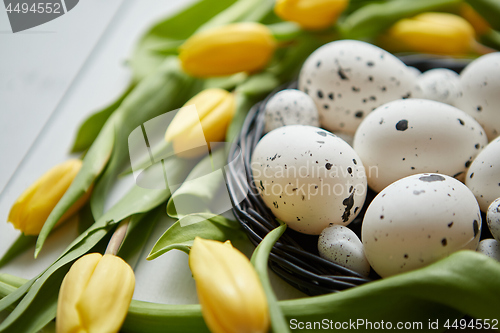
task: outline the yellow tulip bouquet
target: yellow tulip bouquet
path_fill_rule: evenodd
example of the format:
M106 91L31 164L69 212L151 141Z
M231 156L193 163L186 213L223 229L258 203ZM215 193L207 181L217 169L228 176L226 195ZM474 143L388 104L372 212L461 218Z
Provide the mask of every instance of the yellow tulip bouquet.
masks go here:
M0 333L37 332L52 325L57 333L134 332L289 332L288 317L307 322L326 320L345 321L351 318L416 320L429 311L443 311L452 318L464 314L477 315L486 308L480 303L490 299L492 305L484 317L498 316L500 289L498 281L481 278L488 288L474 285L479 276L500 276L500 266L479 257L457 268L456 262L475 253L464 254L397 278L378 281L342 293L278 302L270 284L267 269L269 253L287 227L283 224L268 234L249 259L231 245L231 240L246 238L237 222L205 209L184 214L176 210L173 202L180 196L188 196L196 210L198 202L206 202L216 198L219 188L210 181L189 186L187 181L199 177L201 169L215 169L213 155L226 160L226 149L210 143L232 142L239 132L249 109L277 87L294 79L303 62L311 52L329 41L344 38L369 40L394 50L454 55L474 55L487 49L478 43L500 49L500 5L494 0L399 0L370 2L359 0L199 0L178 14L154 25L140 41L129 62L133 75L129 88L113 104L91 116L82 124L73 144L72 152L85 152L80 160L70 160L51 169L25 191L12 206L8 220L23 233L1 261L2 265L36 241L35 257L40 253L51 231L71 216L85 209L89 225L48 268L30 281L0 273L0 311L8 314L0 324ZM133 253L139 251L150 236L151 227L166 210L169 215L177 220L156 243L147 259L153 259L174 248L189 253L189 263L197 288L200 305L165 305L132 300L135 282ZM161 161L162 170L167 170L170 178L165 187L146 188L136 185L108 210L104 211L105 199L129 160L128 136L152 119L179 108L168 128L164 128L162 145L172 157ZM198 140L208 143L204 157L192 145ZM197 119L188 118L191 105L196 107ZM460 297L470 297L469 305L455 300ZM461 293L456 293L465 283L471 287ZM152 183L165 183L162 174ZM472 263L484 265L479 272Z

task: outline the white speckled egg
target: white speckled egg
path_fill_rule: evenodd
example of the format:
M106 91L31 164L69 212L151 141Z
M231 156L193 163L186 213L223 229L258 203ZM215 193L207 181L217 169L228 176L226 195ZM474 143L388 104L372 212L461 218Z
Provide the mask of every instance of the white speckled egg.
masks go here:
M419 174L404 178L390 185L377 195L367 209L362 226L362 238L366 256L373 269L382 277L386 277L425 266L441 259L460 249L467 249L476 250L479 241L481 228L481 217L479 207L474 196L464 184L449 176L437 174Z
M319 236L318 245L318 250L321 257L354 271L364 276L368 276L370 271L370 266L365 256L362 242L352 230L346 227L338 225L331 225L323 230Z
M479 242L478 249L477 247L477 252L484 254L487 256L500 262L500 245L498 241L490 238L491 239L485 239Z
M380 48L365 42L350 40L341 40L326 44L319 48L310 55L302 67L299 78L299 88L311 96L317 105L321 126L332 132L338 130L352 134L367 114L380 105L393 100L412 97L413 92L416 88L416 82L415 77L403 62L391 54Z
M363 205L366 195L366 177L363 165L354 150L344 141L330 133L320 128L309 126L293 125L281 127L268 133L259 141L252 155L251 166L255 185L264 202L271 210L276 217L287 223L290 228L303 233L318 235L331 223L347 225L356 217Z
M487 136L490 141L500 135L500 51L482 56L469 64L462 72L460 76L461 85L463 93L461 97L456 101L455 105L459 108L472 116L484 127Z
M492 235L496 240L500 240L500 198L498 198L489 205L487 212L487 221L488 227Z
M277 93L272 97L270 98L265 107L265 132L268 132L282 126L299 124L302 125L319 126L318 113L315 103L308 95L301 91L296 89L286 89Z
M476 196L482 211L486 212L491 203L500 196L500 137L489 143L479 154L474 160L470 166L465 180L466 184Z
M434 101L419 99L407 99L394 101L381 106L367 116L357 130L354 140L354 148L361 158L367 171L369 185L374 191L378 192L394 181L410 175L425 172L432 172L445 174L463 180L468 167L473 160L488 142L480 125L471 117L462 111L452 106Z
M443 68L435 68L427 71L417 77L417 83L421 90L421 98L432 100L452 105L459 97L461 93L460 82L460 76L455 72L451 70Z

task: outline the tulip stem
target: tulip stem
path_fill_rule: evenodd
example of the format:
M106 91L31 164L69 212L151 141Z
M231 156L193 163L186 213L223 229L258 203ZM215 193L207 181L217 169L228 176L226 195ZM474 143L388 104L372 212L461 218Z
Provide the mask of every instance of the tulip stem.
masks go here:
M129 224L130 218L127 218L121 222L113 234L110 240L106 249L105 254L109 254L116 255L126 235Z

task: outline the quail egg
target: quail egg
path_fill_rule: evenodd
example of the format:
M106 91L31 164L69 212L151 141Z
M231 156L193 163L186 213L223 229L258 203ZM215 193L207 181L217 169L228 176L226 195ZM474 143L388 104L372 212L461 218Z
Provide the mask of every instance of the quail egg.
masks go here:
M462 111L452 106L434 101L419 99L409 99L393 101L381 106L367 116L356 131L353 147L362 159L367 171L369 187L378 192L391 183L408 175L426 172L442 173L463 180L468 167L481 150L488 142L481 126L471 117Z
M339 40L324 45L312 53L305 62L301 70L299 78L299 88L312 97L318 107L320 125L330 131L342 131L353 135L360 123L373 109L387 102L398 99L412 97L413 92L417 89L415 77L403 62L385 50L365 42L352 40Z
M488 208L487 213L487 221L488 227L492 235L497 241L500 240L500 196L499 198L492 202Z
M500 245L498 241L490 238L491 239L485 239L479 242L477 252L483 253L487 256L500 262Z
M370 266L365 256L362 242L359 239L355 233L349 228L339 225L331 225L323 230L319 237L318 244L318 250L321 257L354 271L364 276L368 276L370 270Z
M500 137L489 143L479 154L473 161L469 169L465 180L466 184L476 196L482 211L486 212L489 206L496 198L500 197Z
M298 125L291 125L278 128L268 133L259 141L252 155L251 166L254 182L260 196L276 217L285 222L291 228L302 233L318 235L331 223L345 225L349 224L358 214L364 202L366 195L366 177L363 165L355 151L344 141L325 130L317 127Z
M487 136L490 141L500 135L500 59L500 51L482 56L469 64L462 72L460 76L461 86L463 94L455 103L457 107L474 117L484 128Z
M445 175L425 173L413 175L394 182L377 195L367 209L362 226L362 239L365 250L365 254L371 266L380 276L385 277L412 270L425 266L445 257L456 251L463 249L476 250L479 241L481 229L481 220L480 209L474 196L464 184L454 178Z
M314 101L306 94L300 90L292 89L286 89L277 93L269 99L265 106L265 133L282 126L299 124L302 125L319 126L318 113Z
M421 96L422 98L436 101L448 104L453 105L461 93L460 82L460 76L455 72L451 70L443 68L435 68L427 71L417 77L417 83L421 90Z

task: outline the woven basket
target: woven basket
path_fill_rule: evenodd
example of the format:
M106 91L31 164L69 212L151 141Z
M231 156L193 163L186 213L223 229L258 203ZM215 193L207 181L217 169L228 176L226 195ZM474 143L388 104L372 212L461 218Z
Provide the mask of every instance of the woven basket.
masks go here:
M317 248L318 236L313 236L302 234L288 229L275 245L270 253L269 266L274 272L297 289L309 295L317 295L336 292L360 285L380 277L372 271L368 279L358 273L320 257ZM281 87L272 92L266 99L253 106L247 116L241 131L230 151L228 161L234 161L241 154L244 166L233 163L228 163L227 182L230 195L233 201L233 213L254 245L258 245L268 232L279 226L274 215L265 205L259 195L253 181L250 164L253 151L258 142L263 135L264 123L264 108L268 99L281 90L289 88L296 88L296 82ZM419 55L400 57L407 65L416 67L422 71L434 68L447 68L460 72L468 62L467 60L456 60L444 58L436 58ZM376 193L368 191L367 198L359 215L347 226L360 237L362 219L367 208ZM244 193L248 193L241 203L237 203Z

